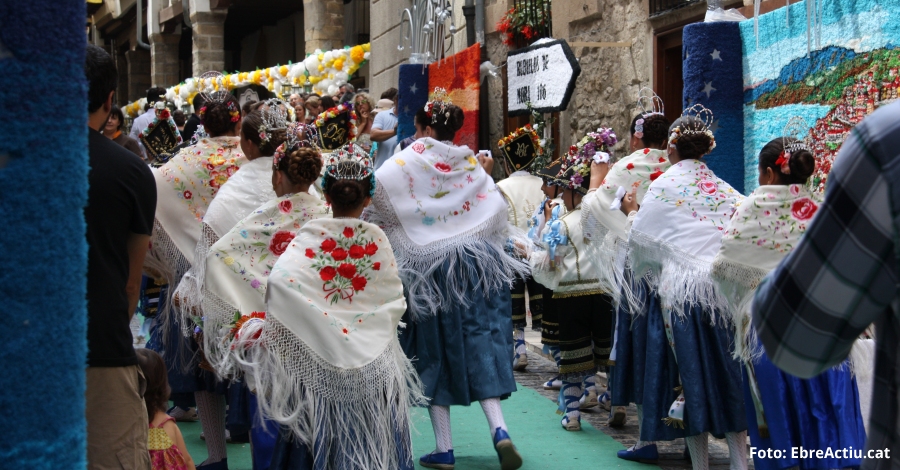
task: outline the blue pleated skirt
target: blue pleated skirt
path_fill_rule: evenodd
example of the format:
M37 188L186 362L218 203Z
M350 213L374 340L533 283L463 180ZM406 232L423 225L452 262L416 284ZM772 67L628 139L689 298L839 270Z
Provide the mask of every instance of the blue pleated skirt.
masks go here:
M774 470L798 466L802 469L827 469L857 467L861 464L861 459L849 458L793 458L791 448L802 447L808 450L844 449L865 450L866 436L862 415L859 406L859 394L856 382L845 363L843 370L830 369L811 379L800 379L789 375L776 368L765 355L753 365L759 387L769 438L760 437L749 386L745 379L744 391L751 446L760 449L781 449L786 457L779 459L760 458L754 454L754 467L759 470ZM746 380L747 374L746 367L743 372Z
M293 434L286 428L282 427L279 431L269 470L370 470L372 467L356 465L341 458L341 442L326 443L316 440L316 452L294 438ZM413 456L399 444L404 442L408 444L410 440L409 429L403 431L396 431L397 452L402 463L398 470L414 470Z
M699 306L685 307L685 316L672 315L674 344L674 355L665 333L665 326L658 302L648 308L646 356L643 390L643 419L640 439L649 441L670 440L679 437L692 436L707 432L718 438L723 438L725 433L746 431L747 425L740 363L732 358L733 328L710 325L710 315ZM679 393L675 389L679 384L678 377L685 396L684 429L665 424L669 409Z
M514 348L510 290L504 286L492 292L484 293L475 279L469 281L470 306L456 305L425 321L411 322L408 311L404 317L407 327L400 330L400 342L406 354L412 361L423 383L425 395L431 399L430 404L439 406L466 405L488 398L507 398L516 388L512 367Z
M622 300L616 311L616 318L614 323L616 330L616 338L615 342L616 358L614 370L610 382L612 406L627 406L632 403L639 405L643 403L644 376L646 371L647 339L647 309L659 310L652 305L659 302L656 297L649 294L645 280L634 283L633 292L645 309L637 315L633 315L623 293Z

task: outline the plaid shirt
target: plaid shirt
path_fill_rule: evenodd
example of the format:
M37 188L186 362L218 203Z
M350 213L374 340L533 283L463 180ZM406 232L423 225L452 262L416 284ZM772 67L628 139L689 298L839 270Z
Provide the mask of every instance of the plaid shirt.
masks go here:
M895 103L877 111L855 128L843 145L829 176L825 199L799 245L759 286L753 308L753 322L771 361L784 371L799 377L808 378L840 363L847 357L853 343L869 324L876 323L877 350L870 430L867 445L869 449L891 449L890 458L863 460L863 468L900 468L900 430L898 385L900 380L900 316L898 238L900 219L900 103Z

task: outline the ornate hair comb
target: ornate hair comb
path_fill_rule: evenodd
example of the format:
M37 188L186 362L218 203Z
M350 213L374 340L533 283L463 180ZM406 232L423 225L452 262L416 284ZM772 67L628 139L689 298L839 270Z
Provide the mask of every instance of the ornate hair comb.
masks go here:
M638 107L640 107L642 111L641 117L635 121L635 129L634 136L642 140L643 137L643 126L645 118L655 114L664 115L664 104L661 98L651 89L647 87L640 88L637 103Z
M286 139L275 151L273 159L273 167L277 169L281 159L294 150L301 147L318 148L315 144L316 140L314 130L314 126L309 126L304 124L294 123L286 125Z
M373 165L368 153L360 146L353 143L349 143L329 155L325 162L326 164L326 174L331 176L336 179L344 179L361 180L370 176L374 173Z
M449 119L449 106L453 104L446 89L440 87L436 87L431 94L430 99L426 104L424 108L428 116L432 119L432 124L437 123L437 117L444 114L445 124L447 119Z
M287 125L287 116L285 112L280 106L280 102L269 105L270 101L279 101L277 100L266 100L266 106L260 108L262 123L259 127L259 136L262 142L268 142L272 137L272 131L280 129L286 129Z
M376 185L375 174L373 163L368 154L362 147L351 142L331 153L325 162L326 168L322 186L326 187L326 181L329 176L338 180L353 180L360 181L367 178L370 178L370 190L369 195L373 197Z
M200 96L204 99L204 103L222 102L226 101L230 94L223 81L223 73L215 71L207 71L200 75L199 80Z
M669 137L669 146L674 147L678 140L682 135L697 134L703 134L708 136L711 141L710 147L707 153L712 152L716 146L714 133L709 129L714 120L713 112L699 103L685 109L682 114L679 126L674 128Z
M654 114L664 114L664 102L650 87L644 87L640 89L637 102L637 106L641 108L643 117L647 117Z
M805 137L808 129L805 119L799 116L796 116L791 118L785 126L782 139L783 149L775 163L780 169L783 174L790 175L790 160L792 155L799 151L804 150L808 151L812 153L812 149L808 144Z

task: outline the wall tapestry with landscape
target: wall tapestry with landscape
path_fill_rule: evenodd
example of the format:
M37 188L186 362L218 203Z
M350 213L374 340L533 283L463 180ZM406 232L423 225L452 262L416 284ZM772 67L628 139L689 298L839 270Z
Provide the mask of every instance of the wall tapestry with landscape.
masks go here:
M893 2L879 2L875 0L819 0L814 10L818 13L811 29L807 25L807 0L759 17L758 36L754 30L754 20L744 21L740 24L744 56L743 68L745 131L744 135L745 189L748 193L757 186L758 153L765 143L782 133L789 119L795 116L803 117L809 129L808 137L816 148L817 168L810 184L823 191L833 161L842 143L853 127L874 110L896 100L900 95L900 12Z

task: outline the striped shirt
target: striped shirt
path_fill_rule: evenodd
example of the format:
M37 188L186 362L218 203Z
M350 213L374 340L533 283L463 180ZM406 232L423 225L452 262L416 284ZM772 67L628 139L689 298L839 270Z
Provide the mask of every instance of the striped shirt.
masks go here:
M897 295L900 272L898 230L900 222L900 101L878 110L854 129L843 145L829 176L825 199L799 245L759 286L753 308L753 322L769 357L780 369L802 378L812 377L844 360L858 336L872 323L876 324L876 366L871 418L867 447L871 449L890 449L889 458L863 460L863 469L900 468L900 430L898 385L900 380L900 302Z

